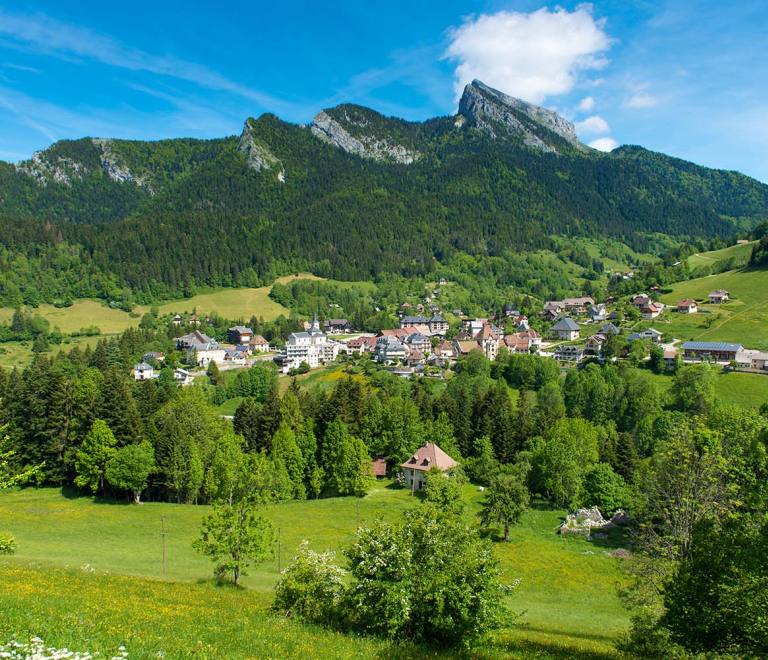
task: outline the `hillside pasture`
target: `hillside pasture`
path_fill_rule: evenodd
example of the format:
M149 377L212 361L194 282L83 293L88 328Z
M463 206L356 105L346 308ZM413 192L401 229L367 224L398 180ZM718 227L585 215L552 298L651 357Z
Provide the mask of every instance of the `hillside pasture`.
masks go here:
M694 254L688 257L687 262L690 268L696 268L716 265L719 261L733 259L736 265L742 266L746 265L752 252L753 247L757 241L753 241L745 244L739 244L718 250Z
M0 588L6 596L6 616L0 623L0 632L42 636L45 641L76 649L94 639L100 648L84 648L109 652L125 643L132 657L145 658L161 649L170 657L187 657L201 639L207 657L298 657L298 650L330 642L329 657L420 657L422 652L433 657L456 657L455 653L413 648L391 654L392 646L379 640L342 636L321 628L295 625L267 615L266 608L278 577L277 559L265 563L243 579L244 590L210 584L211 563L190 548L210 507L152 503L136 506L121 502L106 502L51 488L18 490L0 497L1 526L18 537L20 551L0 566ZM513 528L510 543L496 543L507 582L522 579L509 604L515 612L525 612L516 627L500 633L492 643L472 653L471 658L614 658L612 644L629 621L615 594L615 585L622 580L621 561L605 554L621 540L590 541L556 535L556 528L566 512L536 502L518 527ZM300 542L306 538L315 550L337 550L350 543L359 522L393 518L419 501L407 491L383 480L364 499L344 498L286 502L264 507L263 512L279 530L284 568ZM474 519L481 497L474 486L465 486L466 519ZM165 516L168 576L162 576L161 516ZM206 617L209 600L217 603L218 611L228 610L231 620ZM271 654L256 651L264 647L254 637L266 637L273 646ZM179 631L163 642L167 648L156 648L170 628Z
M768 350L768 268L757 268L730 271L675 284L670 292L661 297L661 301L669 305L675 305L679 299L690 298L700 302L707 301L708 293L716 289L724 289L730 292L732 300L723 305L711 305L706 302L699 305L701 313L688 315L671 312L667 315L671 323L655 322L652 326L681 340L692 340L741 343L748 348ZM707 312L719 315L710 327L706 327Z

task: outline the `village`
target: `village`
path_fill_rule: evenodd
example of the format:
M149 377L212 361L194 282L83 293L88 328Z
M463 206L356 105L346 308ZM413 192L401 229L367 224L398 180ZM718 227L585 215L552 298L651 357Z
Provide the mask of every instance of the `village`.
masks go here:
M273 345L244 324L227 328L227 343L221 343L201 330L212 321L206 317L174 315L171 324L190 331L174 339L179 358L173 374L181 386L189 385L213 363L221 370L244 368L258 361L273 361L281 374L294 376L343 360L358 359L364 356L383 369L403 378L426 377L441 378L463 357L477 352L492 362L502 354L534 354L558 361L565 370L590 359L602 362L627 359L637 362L655 357L670 372L683 363L710 362L738 371L768 374L768 352L750 349L737 342L680 341L663 329L673 315L712 315L710 308L729 302L730 292L719 288L710 292L706 300L681 299L674 305L666 305L654 299L659 290L636 294L621 302L611 295L602 304L587 296L545 301L540 311L531 319L509 303L499 313L482 318L466 316L459 308L445 313L436 302L440 286L446 284L444 279L421 302L403 302L397 310L398 326L373 333L359 332L347 318L328 318L321 321L316 313L301 331L290 333L282 346ZM157 378L166 355L149 351L133 369L136 381Z

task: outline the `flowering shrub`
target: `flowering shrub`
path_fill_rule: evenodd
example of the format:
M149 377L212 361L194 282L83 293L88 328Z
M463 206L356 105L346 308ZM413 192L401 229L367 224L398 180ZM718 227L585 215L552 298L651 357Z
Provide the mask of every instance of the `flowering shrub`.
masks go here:
M66 648L58 649L54 647L46 647L42 639L35 637L28 642L21 642L14 640L0 646L0 658L4 658L24 660L92 660L98 653L92 654L88 652L72 651ZM128 657L128 653L122 645L117 655L113 656L111 660L124 660Z
M308 541L304 540L300 545L292 565L287 568L276 588L275 609L309 622L326 621L332 619L344 593L343 579L344 571L333 563L335 553L329 552L319 554L309 549Z
M8 533L0 533L0 555L11 555L15 553L17 549L17 542L15 538L12 534Z

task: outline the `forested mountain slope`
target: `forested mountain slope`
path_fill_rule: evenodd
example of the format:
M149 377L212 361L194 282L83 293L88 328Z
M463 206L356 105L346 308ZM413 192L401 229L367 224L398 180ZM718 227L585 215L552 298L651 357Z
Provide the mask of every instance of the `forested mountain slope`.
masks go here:
M466 88L457 115L418 123L389 118L361 106L343 105L320 112L311 126L293 125L268 114L246 121L242 136L211 140L186 139L145 142L86 138L59 142L18 165L0 164L0 297L7 304L32 290L45 301L66 295L150 299L178 294L196 284L212 286L258 285L299 268L339 279L368 279L385 272L416 276L462 256L508 260L517 253L558 248L553 236L606 236L621 240L639 251L653 252L652 233L663 233L678 239L725 237L736 229L768 218L768 187L737 173L718 172L633 147L604 155L579 143L571 124L550 111L513 99L476 81Z

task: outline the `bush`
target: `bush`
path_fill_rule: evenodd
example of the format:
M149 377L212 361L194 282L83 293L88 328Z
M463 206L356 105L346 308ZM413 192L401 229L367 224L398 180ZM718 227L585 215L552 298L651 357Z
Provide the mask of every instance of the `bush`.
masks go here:
M8 533L0 533L0 555L12 555L16 552L18 545L16 539L12 534Z
M308 541L304 540L301 544L292 564L283 572L282 577L276 588L276 598L273 606L276 611L309 622L333 621L344 593L343 577L344 571L333 563L334 553L328 552L322 554L316 553L309 549Z

